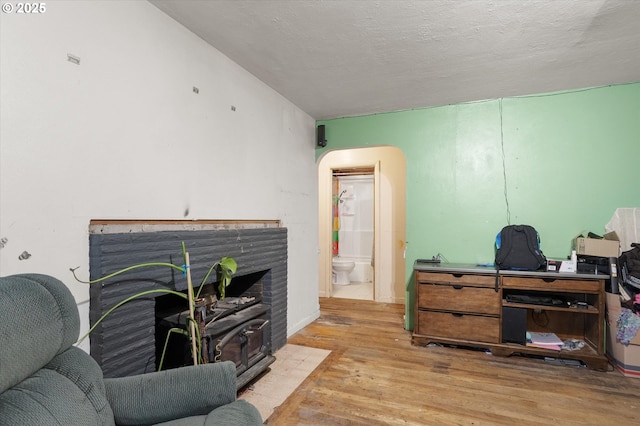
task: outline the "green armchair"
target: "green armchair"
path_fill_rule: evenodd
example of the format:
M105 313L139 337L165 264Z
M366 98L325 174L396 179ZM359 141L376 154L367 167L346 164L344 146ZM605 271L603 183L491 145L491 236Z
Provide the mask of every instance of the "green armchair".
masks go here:
M75 300L66 285L52 277L35 273L0 277L0 425L148 425L152 424L175 425L262 425L262 419L257 409L246 401L236 399L236 379L235 364L226 362L187 367L121 378L104 379L99 365L85 351L73 346L79 335L79 317Z

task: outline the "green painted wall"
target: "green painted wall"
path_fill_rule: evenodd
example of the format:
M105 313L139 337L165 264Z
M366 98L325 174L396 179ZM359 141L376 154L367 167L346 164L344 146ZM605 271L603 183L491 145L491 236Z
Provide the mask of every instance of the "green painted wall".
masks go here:
M414 259L441 254L450 262L488 263L493 261L495 236L507 223L533 225L540 233L542 250L548 258L564 258L570 254L572 237L583 230L601 233L617 207L640 207L640 82L585 90L494 100L367 116L318 121L326 126L327 147L317 149L317 157L327 150L380 145L395 145L403 151L407 160L407 289L412 289ZM411 309L407 309L408 327L412 327ZM407 306L413 301L407 296Z

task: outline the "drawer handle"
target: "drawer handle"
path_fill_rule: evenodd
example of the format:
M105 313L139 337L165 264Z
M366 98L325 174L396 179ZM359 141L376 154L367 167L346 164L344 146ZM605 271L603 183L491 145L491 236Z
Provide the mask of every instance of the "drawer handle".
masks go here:
M452 275L457 278L459 278L463 277L464 274L459 274L453 273Z
M463 314L457 313L451 313L451 315L453 315L455 317L463 317Z
M543 278L543 281L548 283L552 283L556 281L556 279L554 278Z
M464 286L460 285L453 285L452 287L456 290L460 290L464 288Z

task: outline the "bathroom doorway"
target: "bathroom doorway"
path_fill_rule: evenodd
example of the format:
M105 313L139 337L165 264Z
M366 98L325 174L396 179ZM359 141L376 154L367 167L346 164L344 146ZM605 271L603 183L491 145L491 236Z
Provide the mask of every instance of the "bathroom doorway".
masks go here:
M333 170L333 188L332 193L333 207L332 252L332 297L365 300L374 300L374 212L374 196L375 192L374 183L374 167L346 168Z
M352 170L357 175L373 175L373 231L372 240L373 248L371 256L372 265L372 293L370 297L377 302L404 304L407 299L405 250L406 246L406 161L403 153L399 148L391 146L381 146L327 151L318 160L319 244L319 297L335 297L333 284L334 276L334 216L335 197L340 195L335 186L334 172L341 174Z

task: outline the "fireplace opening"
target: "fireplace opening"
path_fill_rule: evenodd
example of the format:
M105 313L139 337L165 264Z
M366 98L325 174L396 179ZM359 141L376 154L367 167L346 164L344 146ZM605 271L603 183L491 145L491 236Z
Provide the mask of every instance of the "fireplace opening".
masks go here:
M236 366L238 389L266 370L275 359L271 354L271 348L269 342L270 324L269 317L270 307L262 303L263 295L263 278L270 273L269 269L234 277L226 290L226 297L219 301L218 282L204 285L196 304L203 362L233 361ZM190 341L184 334L188 327L187 320L189 313L184 299L174 295L156 297L156 369L168 369L193 364ZM172 330L181 330L178 332L169 332Z

